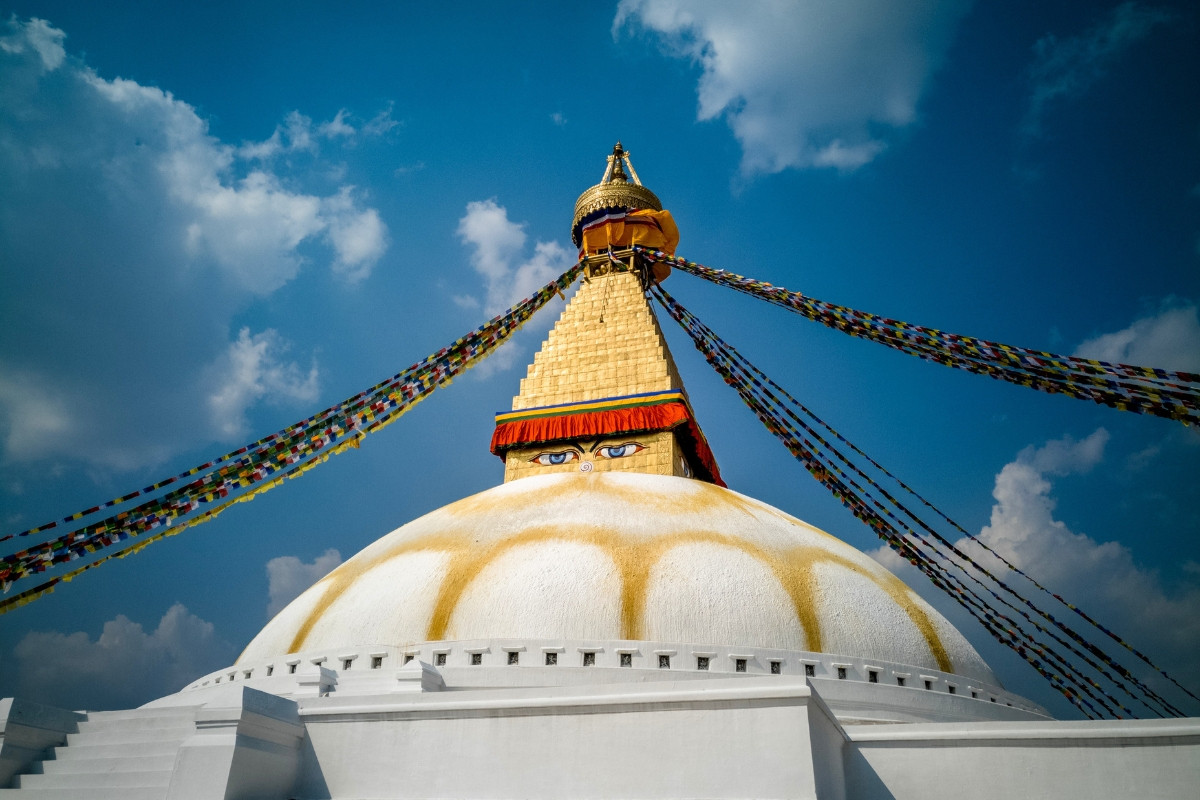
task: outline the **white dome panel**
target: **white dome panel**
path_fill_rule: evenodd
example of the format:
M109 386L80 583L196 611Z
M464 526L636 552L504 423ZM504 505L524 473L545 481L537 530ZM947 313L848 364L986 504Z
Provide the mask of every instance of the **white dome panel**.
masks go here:
M800 650L808 650L804 629L797 615L793 601L769 566L748 554L728 545L713 543L680 544L668 550L654 564L648 582L641 638L658 641L733 644Z
M334 637L359 643L408 645L422 641L432 615L438 590L446 575L450 555L444 552L422 550L404 553L385 559L355 577L356 559L343 566L348 574L341 574L341 567L330 575L336 580L352 580L350 588L332 601L327 610L312 626L310 636L317 640ZM379 608L380 597L405 597L405 602L394 602Z
M901 585L905 605L898 604L893 595L859 572L837 564L818 564L815 568L820 588L816 604L822 631L821 650L834 653L852 653L859 656L916 665L936 665L937 661L928 640L932 625L923 608L918 608L907 589ZM945 664L944 671L953 671Z
M469 581L454 605L442 639L455 640L502 637L529 637L616 638L620 630L621 578L611 557L597 545L555 539L519 545L490 560L476 575L469 567L460 580Z

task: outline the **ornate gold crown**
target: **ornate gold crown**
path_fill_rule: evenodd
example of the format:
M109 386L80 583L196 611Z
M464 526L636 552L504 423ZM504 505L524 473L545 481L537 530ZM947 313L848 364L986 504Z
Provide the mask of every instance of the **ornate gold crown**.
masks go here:
M608 164L600 183L584 191L576 201L572 226L572 240L576 247L580 245L580 229L584 218L599 211L622 208L662 210L662 204L654 193L642 185L633 166L629 155L618 141L612 154L607 157ZM629 171L629 176L625 171L625 166Z

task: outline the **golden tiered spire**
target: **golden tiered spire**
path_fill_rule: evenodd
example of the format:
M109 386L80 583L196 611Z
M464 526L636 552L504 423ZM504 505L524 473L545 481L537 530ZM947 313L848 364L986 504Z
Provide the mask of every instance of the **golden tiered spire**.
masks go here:
M572 227L572 241L577 246L582 246L581 229L587 218L605 211L623 209L629 210L638 209L662 210L661 200L651 191L642 185L633 166L629 154L618 141L611 155L607 156L607 166L599 184L591 187L582 193L576 202ZM631 184L623 170L626 165L633 180Z
M637 221L651 219L661 232L663 216L675 228L655 195L640 184L629 157L618 142L600 183L584 192L576 204L572 235L578 244L583 238L606 243L601 253L581 254L586 264L585 278L531 363L509 413L498 415L493 451L506 457L505 481L550 472L622 471L693 477L720 482L712 456L691 412L684 386L645 293L648 281L662 280L666 273L655 274L646 269L627 242L595 238L595 232L581 238L580 228L601 217L609 224L634 227L620 220L624 213L640 211ZM629 184L625 166L634 179Z

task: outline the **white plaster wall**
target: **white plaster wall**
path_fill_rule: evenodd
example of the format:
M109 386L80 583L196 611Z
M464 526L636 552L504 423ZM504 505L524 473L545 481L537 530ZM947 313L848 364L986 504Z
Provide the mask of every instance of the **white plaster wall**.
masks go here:
M1093 800L1097 798L1136 798L1140 800L1192 800L1200 794L1200 720L1191 719L1088 722L926 724L897 726L846 726L850 741L846 768L849 797L870 800L1003 800L1026 797L1062 800Z
M845 655L702 643L592 639L505 638L426 642L398 647L369 644L331 650L312 650L255 661L243 659L236 665L200 677L178 692L148 705L192 705L234 683L285 696L312 691L299 685L300 672L310 672L313 665L322 665L336 680L326 689L339 697L373 696L399 690L395 674L408 657L438 666L448 687L454 690L506 687L607 685L633 682L693 680L704 681L726 677L768 676L772 680L804 679L817 686L839 720L893 722L1049 719L1044 709L995 685L919 666ZM553 667L544 662L547 651L559 656ZM594 655L593 666L583 666L583 652ZM661 669L659 655L669 655L668 669ZM621 666L621 653L630 654L629 667ZM699 657L707 658L707 669L700 669ZM510 651L518 655L516 664L509 662ZM745 672L738 671L738 663L743 661ZM841 667L845 679L837 678ZM293 675L291 665L301 670ZM897 685L902 676L907 685Z
M614 691L577 694L561 690L542 691L539 697L523 696L519 691L479 693L468 700L416 703L406 706L338 708L328 700L304 703L301 713L309 734L311 761L298 793L301 797L427 798L432 797L512 798L708 797L717 798L814 798L817 780L810 754L808 690L801 684L777 685L764 692L745 681L726 680L698 691L694 685L623 686Z

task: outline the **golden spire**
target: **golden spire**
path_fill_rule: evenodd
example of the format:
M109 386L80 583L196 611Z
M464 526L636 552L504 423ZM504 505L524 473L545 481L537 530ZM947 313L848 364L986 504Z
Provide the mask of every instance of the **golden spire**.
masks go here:
M615 239L613 245L585 258L585 278L529 366L510 411L499 414L491 450L506 459L505 481L552 472L618 471L693 477L721 483L717 467L695 420L679 374L647 298L647 283L666 276L645 268L629 244L619 248ZM600 183L583 193L576 204L573 236L578 240L579 227L612 212L658 213L654 229L660 232L664 222L675 228L656 196L641 184L625 149L617 142Z
M580 232L585 219L600 212L616 209L650 209L661 212L662 205L658 197L641 183L634 168L629 154L618 140L611 155L607 156L607 166L599 184L591 187L581 194L576 203L572 225L572 241L577 246L581 245ZM628 177L625 172L627 166L629 173Z

